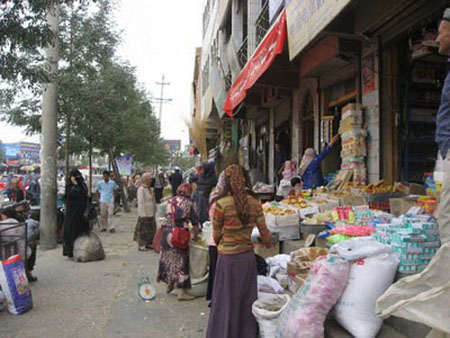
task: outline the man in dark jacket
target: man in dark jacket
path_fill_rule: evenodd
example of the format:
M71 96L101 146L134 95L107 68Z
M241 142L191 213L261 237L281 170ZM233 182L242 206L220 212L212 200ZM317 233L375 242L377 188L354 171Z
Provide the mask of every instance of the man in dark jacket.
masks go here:
M202 169L202 173L200 174L196 183L197 185L198 201L197 199L198 213L199 221L201 225L208 220L208 214L209 198L212 188L216 186L217 182L217 177L215 174L215 162L211 162L203 164Z
M172 175L169 176L169 181L171 185L172 189L172 195L175 196L176 196L176 192L178 188L181 184L183 182L183 178L178 167L177 168L176 166L175 171Z

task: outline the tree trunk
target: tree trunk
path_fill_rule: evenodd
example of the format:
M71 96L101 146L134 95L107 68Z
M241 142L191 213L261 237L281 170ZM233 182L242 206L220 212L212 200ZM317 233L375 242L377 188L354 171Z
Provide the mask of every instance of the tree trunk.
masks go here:
M120 192L123 203L124 209L125 212L129 213L130 211L128 204L128 202L125 197L124 188L122 184L120 179L120 175L115 158L113 154L113 152L111 148L109 148L110 163L112 164L113 170L115 174L116 182L120 188Z
M69 113L67 117L66 131L65 150L65 176L67 180L69 178L70 168L70 142L71 136L70 138L71 128L71 113Z
M92 150L93 152L92 144L92 140L90 137L89 142L89 190L91 193L92 194L92 159Z
M46 60L45 69L49 77L50 82L44 84L42 107L42 153L41 202L40 222L41 244L41 248L45 250L54 249L57 245L57 232L56 197L57 190L56 177L57 129L57 89L56 78L58 70L59 52L59 43L58 39L59 27L59 15L60 11L59 2L52 2L47 11L47 22L54 35L54 41L47 46L46 51Z

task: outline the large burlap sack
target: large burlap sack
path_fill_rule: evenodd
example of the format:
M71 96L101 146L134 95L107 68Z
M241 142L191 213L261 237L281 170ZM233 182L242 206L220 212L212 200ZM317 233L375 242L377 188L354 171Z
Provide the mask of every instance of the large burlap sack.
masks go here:
M378 315L384 318L391 316L401 317L406 319L424 324L428 326L450 334L450 257L450 241L442 246L425 270L418 274L401 279L390 287L378 300L376 306L376 310Z
M283 294L279 295L271 294L254 302L252 308L252 312L258 322L259 326L260 338L272 338L276 336L277 330L278 319L281 314L287 306L290 300L290 296Z
M91 232L92 233L82 235L75 240L73 253L74 255L74 260L80 262L85 262L103 260L105 257L105 255L102 244L100 239L95 233Z

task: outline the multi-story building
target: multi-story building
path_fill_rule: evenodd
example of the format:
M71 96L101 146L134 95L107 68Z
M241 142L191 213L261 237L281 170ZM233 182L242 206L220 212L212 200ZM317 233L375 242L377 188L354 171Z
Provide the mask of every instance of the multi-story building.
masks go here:
M298 161L306 148L312 147L319 153L332 135L338 132L342 109L348 103L362 104L364 123L367 132L365 165L369 182L381 179L409 181L421 180L425 172L432 171L437 155L437 147L434 142L435 116L440 98L440 90L446 70L446 58L438 55L435 43L438 22L448 1L442 0L429 1L421 0L379 1L357 0L207 0L203 17L203 43L201 56L199 108L202 114L216 121L220 120L220 138L217 143L221 151L227 148L241 149L247 166L260 168L266 175L267 181L274 182L274 142L282 142L291 159ZM325 171L335 171L341 167L341 148L339 144L323 163Z

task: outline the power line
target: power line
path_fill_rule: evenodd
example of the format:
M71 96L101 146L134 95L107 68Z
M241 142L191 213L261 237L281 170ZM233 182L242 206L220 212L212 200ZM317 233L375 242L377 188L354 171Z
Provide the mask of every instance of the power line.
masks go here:
M161 86L160 98L155 98L155 100L159 102L159 116L160 126L162 122L162 117L163 105L164 103L168 103L172 101L172 99L170 98L164 98L164 86L166 86L170 85L170 82L165 82L165 77L163 73L161 82L156 82L157 85Z

